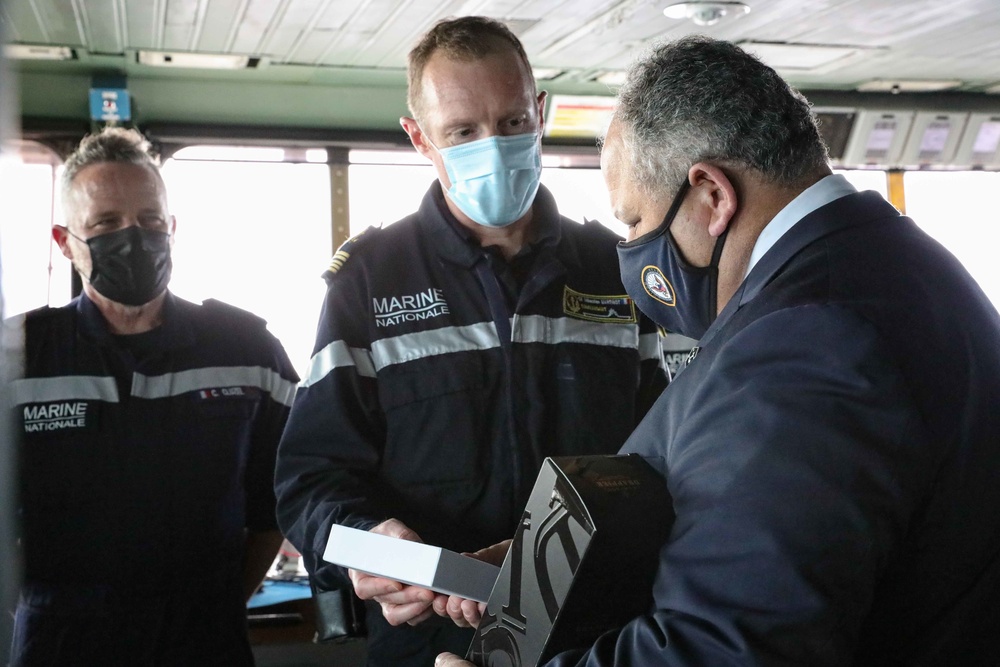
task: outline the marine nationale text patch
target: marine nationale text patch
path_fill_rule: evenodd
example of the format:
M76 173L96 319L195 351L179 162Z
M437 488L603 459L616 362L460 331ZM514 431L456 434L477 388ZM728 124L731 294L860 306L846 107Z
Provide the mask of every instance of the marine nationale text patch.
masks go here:
M563 305L563 311L568 316L590 321L614 323L637 323L637 318L634 303L628 295L593 295L580 293L567 286L564 288Z
M373 307L377 327L384 327L427 319L449 314L450 310L442 289L430 288L414 294L377 298L373 298Z
M46 403L36 403L23 406L23 426L25 434L59 431L81 430L95 425L95 416L92 410L93 405L87 401L72 400Z

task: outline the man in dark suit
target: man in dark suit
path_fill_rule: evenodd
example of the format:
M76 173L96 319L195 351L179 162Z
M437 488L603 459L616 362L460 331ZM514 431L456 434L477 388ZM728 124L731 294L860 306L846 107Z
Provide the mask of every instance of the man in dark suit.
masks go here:
M630 226L629 240L619 246L623 284L642 310L666 329L699 339L699 345L622 450L659 458L677 517L662 551L650 611L593 644L558 656L550 665L810 665L996 665L1000 651L1000 340L1000 316L957 260L874 192L856 192L840 175L832 175L810 106L770 68L732 44L693 36L658 48L632 68L604 144L602 166L617 216ZM478 623L478 608L465 602L458 623ZM455 656L440 656L438 667L461 665Z

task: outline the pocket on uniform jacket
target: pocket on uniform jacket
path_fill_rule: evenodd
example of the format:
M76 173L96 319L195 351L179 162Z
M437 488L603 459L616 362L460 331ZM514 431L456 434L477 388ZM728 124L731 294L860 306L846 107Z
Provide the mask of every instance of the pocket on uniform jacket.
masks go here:
M97 502L99 494L94 493L94 485L101 485L104 463L108 456L107 442L102 441L100 427L104 405L99 401L70 399L18 405L16 409L16 427L20 441L20 479L24 498L34 506L76 506Z
M382 464L382 476L398 486L443 482L457 482L480 479L488 462L489 450L481 444L490 442L489 427L491 416L486 395L487 389L481 362L478 358L450 358L444 356L420 361L404 372L379 378L379 394L386 420L386 442Z
M477 358L452 359L447 355L406 363L405 368L393 369L381 373L378 380L379 397L383 410L387 413L395 408L412 403L431 399L449 394L472 391L482 388L484 382L482 366Z
M200 492L211 494L229 486L245 461L247 454L245 449L249 444L258 402L256 394L246 393L239 395L211 395L212 389L195 392L189 404L178 404L172 427L176 429L177 442L172 451L182 455L190 465L184 466L183 476L192 489L197 488Z

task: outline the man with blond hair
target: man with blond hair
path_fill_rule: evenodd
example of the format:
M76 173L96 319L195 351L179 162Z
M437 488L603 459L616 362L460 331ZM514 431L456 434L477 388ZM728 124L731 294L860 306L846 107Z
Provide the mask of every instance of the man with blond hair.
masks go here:
M504 24L491 19L470 16L440 22L425 35L409 57L409 116L400 120L415 149L432 162L438 175L416 213L383 229L370 229L341 249L327 275L329 284L311 365L298 391L279 451L277 478L279 522L321 587L335 586L344 574L321 558L333 523L428 543L461 552L473 551L512 535L545 456L614 453L667 382L656 328L636 312L622 285L615 255L616 235L597 223L580 224L562 217L550 192L539 184L545 92L538 93L523 46ZM400 619L433 616L429 592L351 570L353 590L368 603L368 665L399 667L428 665L440 650L465 651L472 634L440 621L412 628Z

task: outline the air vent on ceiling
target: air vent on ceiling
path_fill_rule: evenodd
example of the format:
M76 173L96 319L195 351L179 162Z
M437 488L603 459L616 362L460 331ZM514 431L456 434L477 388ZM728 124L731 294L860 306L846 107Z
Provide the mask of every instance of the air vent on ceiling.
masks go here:
M828 68L859 54L877 50L877 48L846 45L812 44L805 43L783 42L744 41L737 43L741 48L758 56L765 63L776 70L810 71Z

